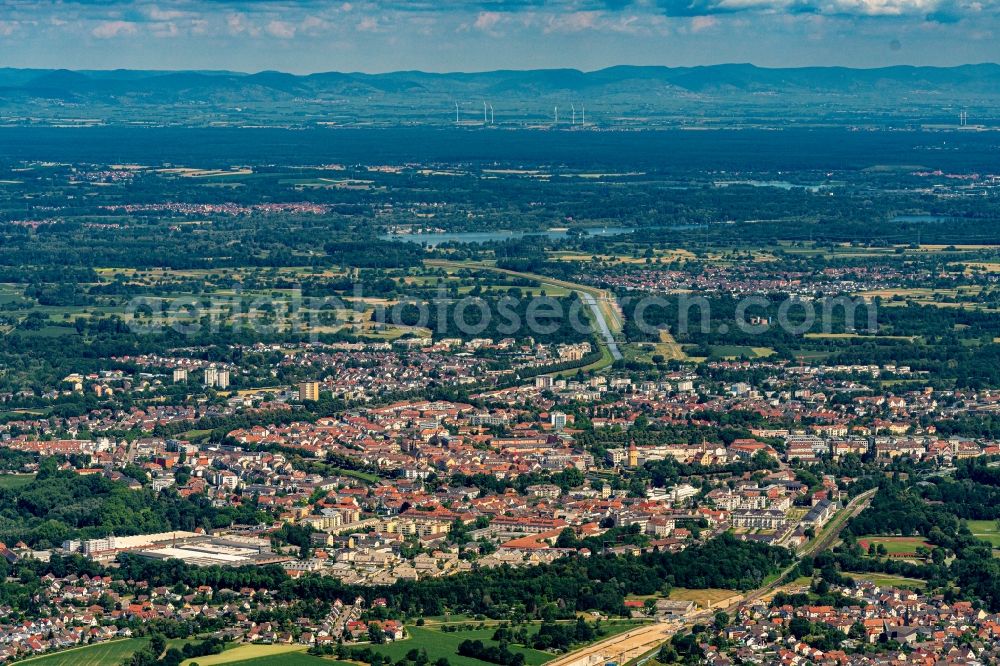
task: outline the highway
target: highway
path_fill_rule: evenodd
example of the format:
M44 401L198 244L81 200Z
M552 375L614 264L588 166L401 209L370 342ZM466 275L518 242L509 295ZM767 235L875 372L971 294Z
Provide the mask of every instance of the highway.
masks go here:
M610 354L614 360L621 360L623 356L605 318L604 314L595 298L588 292L576 292L580 295L581 300L591 311L594 320L597 324L601 337L603 337Z
M626 663L652 651L682 629L711 619L714 609L700 611L681 620L651 624L612 637L569 653L549 662L545 666L598 666L607 662ZM615 361L622 358L613 330L620 332L622 328L614 296L596 288L534 274L517 272L482 263L427 260L426 264L444 267L489 270L571 290L578 294L583 302L590 310L599 329L601 341ZM830 547L835 543L848 521L867 507L876 490L870 490L856 497L832 519L832 523L802 550L801 557L807 557ZM740 603L745 603L759 599L776 590L784 583L784 579L797 565L797 561L781 572L774 580L746 594ZM613 318L610 323L602 307L603 302Z
M556 286L576 293L592 315L592 319L596 324L599 341L607 350L613 360L621 360L623 356L615 337L615 333L620 333L623 327L617 301L611 292L586 285L583 285L541 275L509 270L478 262L456 262L441 260L425 260L426 265L457 269L470 269L487 270L533 281L543 285Z

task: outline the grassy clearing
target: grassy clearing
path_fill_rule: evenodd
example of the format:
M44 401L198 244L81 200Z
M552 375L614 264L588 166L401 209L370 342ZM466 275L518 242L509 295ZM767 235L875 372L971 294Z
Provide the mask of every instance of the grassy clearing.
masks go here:
M995 520L968 520L966 523L973 535L979 539L989 542L995 548L1000 548L1000 528Z
M881 587L904 587L909 588L922 589L926 587L926 582L922 580L886 574L872 573L859 573L847 572L848 577L858 580L865 580Z
M660 340L655 349L655 353L661 355L667 360L685 360L688 358L680 345L668 330L660 330L659 336Z
M51 654L30 658L18 663L32 664L32 666L103 666L119 664L146 645L146 639L120 639L66 650Z
M711 354L710 358L713 360L729 360L743 358L762 358L774 354L774 349L767 347L757 347L733 345L719 345L711 347Z
M0 489L15 490L22 488L31 483L35 479L35 474L5 474L0 476Z
M867 551L870 545L882 545L890 556L913 556L917 547L931 548L930 544L922 538L918 537L909 537L887 536L870 535L861 537L857 540L863 550Z
M379 477L377 475L360 471L341 468L335 468L330 471L336 475L351 477L370 483L375 483L379 481Z
M196 429L183 432L178 436L182 439L193 441L199 441L207 439L211 434L212 430L200 429L201 430Z

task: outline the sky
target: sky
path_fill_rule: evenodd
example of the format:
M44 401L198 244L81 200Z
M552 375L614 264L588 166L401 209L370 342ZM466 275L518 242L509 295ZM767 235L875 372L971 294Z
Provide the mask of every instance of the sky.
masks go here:
M1000 61L1000 0L414 0L0 0L0 66L81 69L224 69L250 72L273 70L301 73L324 71L476 71L500 69L572 68L591 70L619 64L685 66L744 61L769 67L828 65L875 67L901 64L946 65Z

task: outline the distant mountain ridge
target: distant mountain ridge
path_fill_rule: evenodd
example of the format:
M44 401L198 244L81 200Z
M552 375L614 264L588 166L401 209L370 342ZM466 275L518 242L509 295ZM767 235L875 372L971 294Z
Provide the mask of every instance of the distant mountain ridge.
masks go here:
M286 92L353 90L362 85L380 91L466 89L470 91L499 93L520 88L538 93L595 89L627 82L667 85L690 91L729 87L742 90L786 90L791 87L800 89L850 92L865 86L926 86L956 88L985 85L1000 90L1000 64L986 63L951 67L895 66L872 69L857 69L840 67L763 68L748 64L733 64L687 67L643 66L616 66L588 72L572 69L507 70L477 72L432 73L419 71L401 71L378 74L332 72L298 75L274 71L247 73L229 71L165 70L136 70L0 69L0 88L41 91L88 92L167 91L200 87L260 86Z
M65 70L0 69L0 112L7 116L26 115L52 117L43 111L50 105L96 114L99 118L123 118L142 109L159 109L184 115L231 116L253 106L252 113L264 117L293 117L300 112L310 119L327 113L354 118L435 118L446 123L449 108L458 102L470 120L483 101L509 112L515 109L529 117L550 113L550 103L589 105L593 112L602 107L607 113L674 113L693 103L724 104L731 102L758 107L787 106L789 101L815 105L830 100L845 111L883 105L922 107L977 104L987 108L1000 106L1000 64L987 63L949 67L895 66L873 69L834 67L764 68L745 63L691 67L619 66L588 72L571 69L507 70L467 73L436 73L405 71L377 74L333 72L299 75L270 71L251 73L221 71ZM44 112L31 113L34 104Z

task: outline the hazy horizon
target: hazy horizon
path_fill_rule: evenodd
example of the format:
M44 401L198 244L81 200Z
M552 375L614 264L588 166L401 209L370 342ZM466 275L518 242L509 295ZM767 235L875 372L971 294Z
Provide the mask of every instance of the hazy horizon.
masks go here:
M649 65L629 63L620 63L594 68L564 67L534 67L512 68L435 70L415 68L382 70L341 70L333 69L296 72L279 69L243 69L169 68L136 68L128 67L82 68L69 66L53 67L18 67L4 66L0 69L47 70L59 70L85 73L92 72L109 73L119 71L162 73L189 72L207 74L233 74L250 76L272 72L297 76L306 76L330 73L368 75L373 76L414 72L433 75L473 75L500 72L566 71L576 71L586 74L618 68L664 68L668 69L703 68L734 66L749 66L765 70L828 69L872 70L892 68L925 68L946 69L983 66L1000 66L1000 59L995 61L967 62L950 65L924 65L905 63L877 66L820 65L762 65L752 62L738 62L732 61L691 65Z
M956 0L448 0L444 2L385 0L306 0L300 3L283 0L20 0L6 4L0 19L0 62L7 67L30 68L282 71L299 74L332 71L376 73L412 70L437 72L575 68L588 71L623 63L671 67L752 62L762 67L838 66L872 68L896 65L937 66L1000 61L1000 1Z

